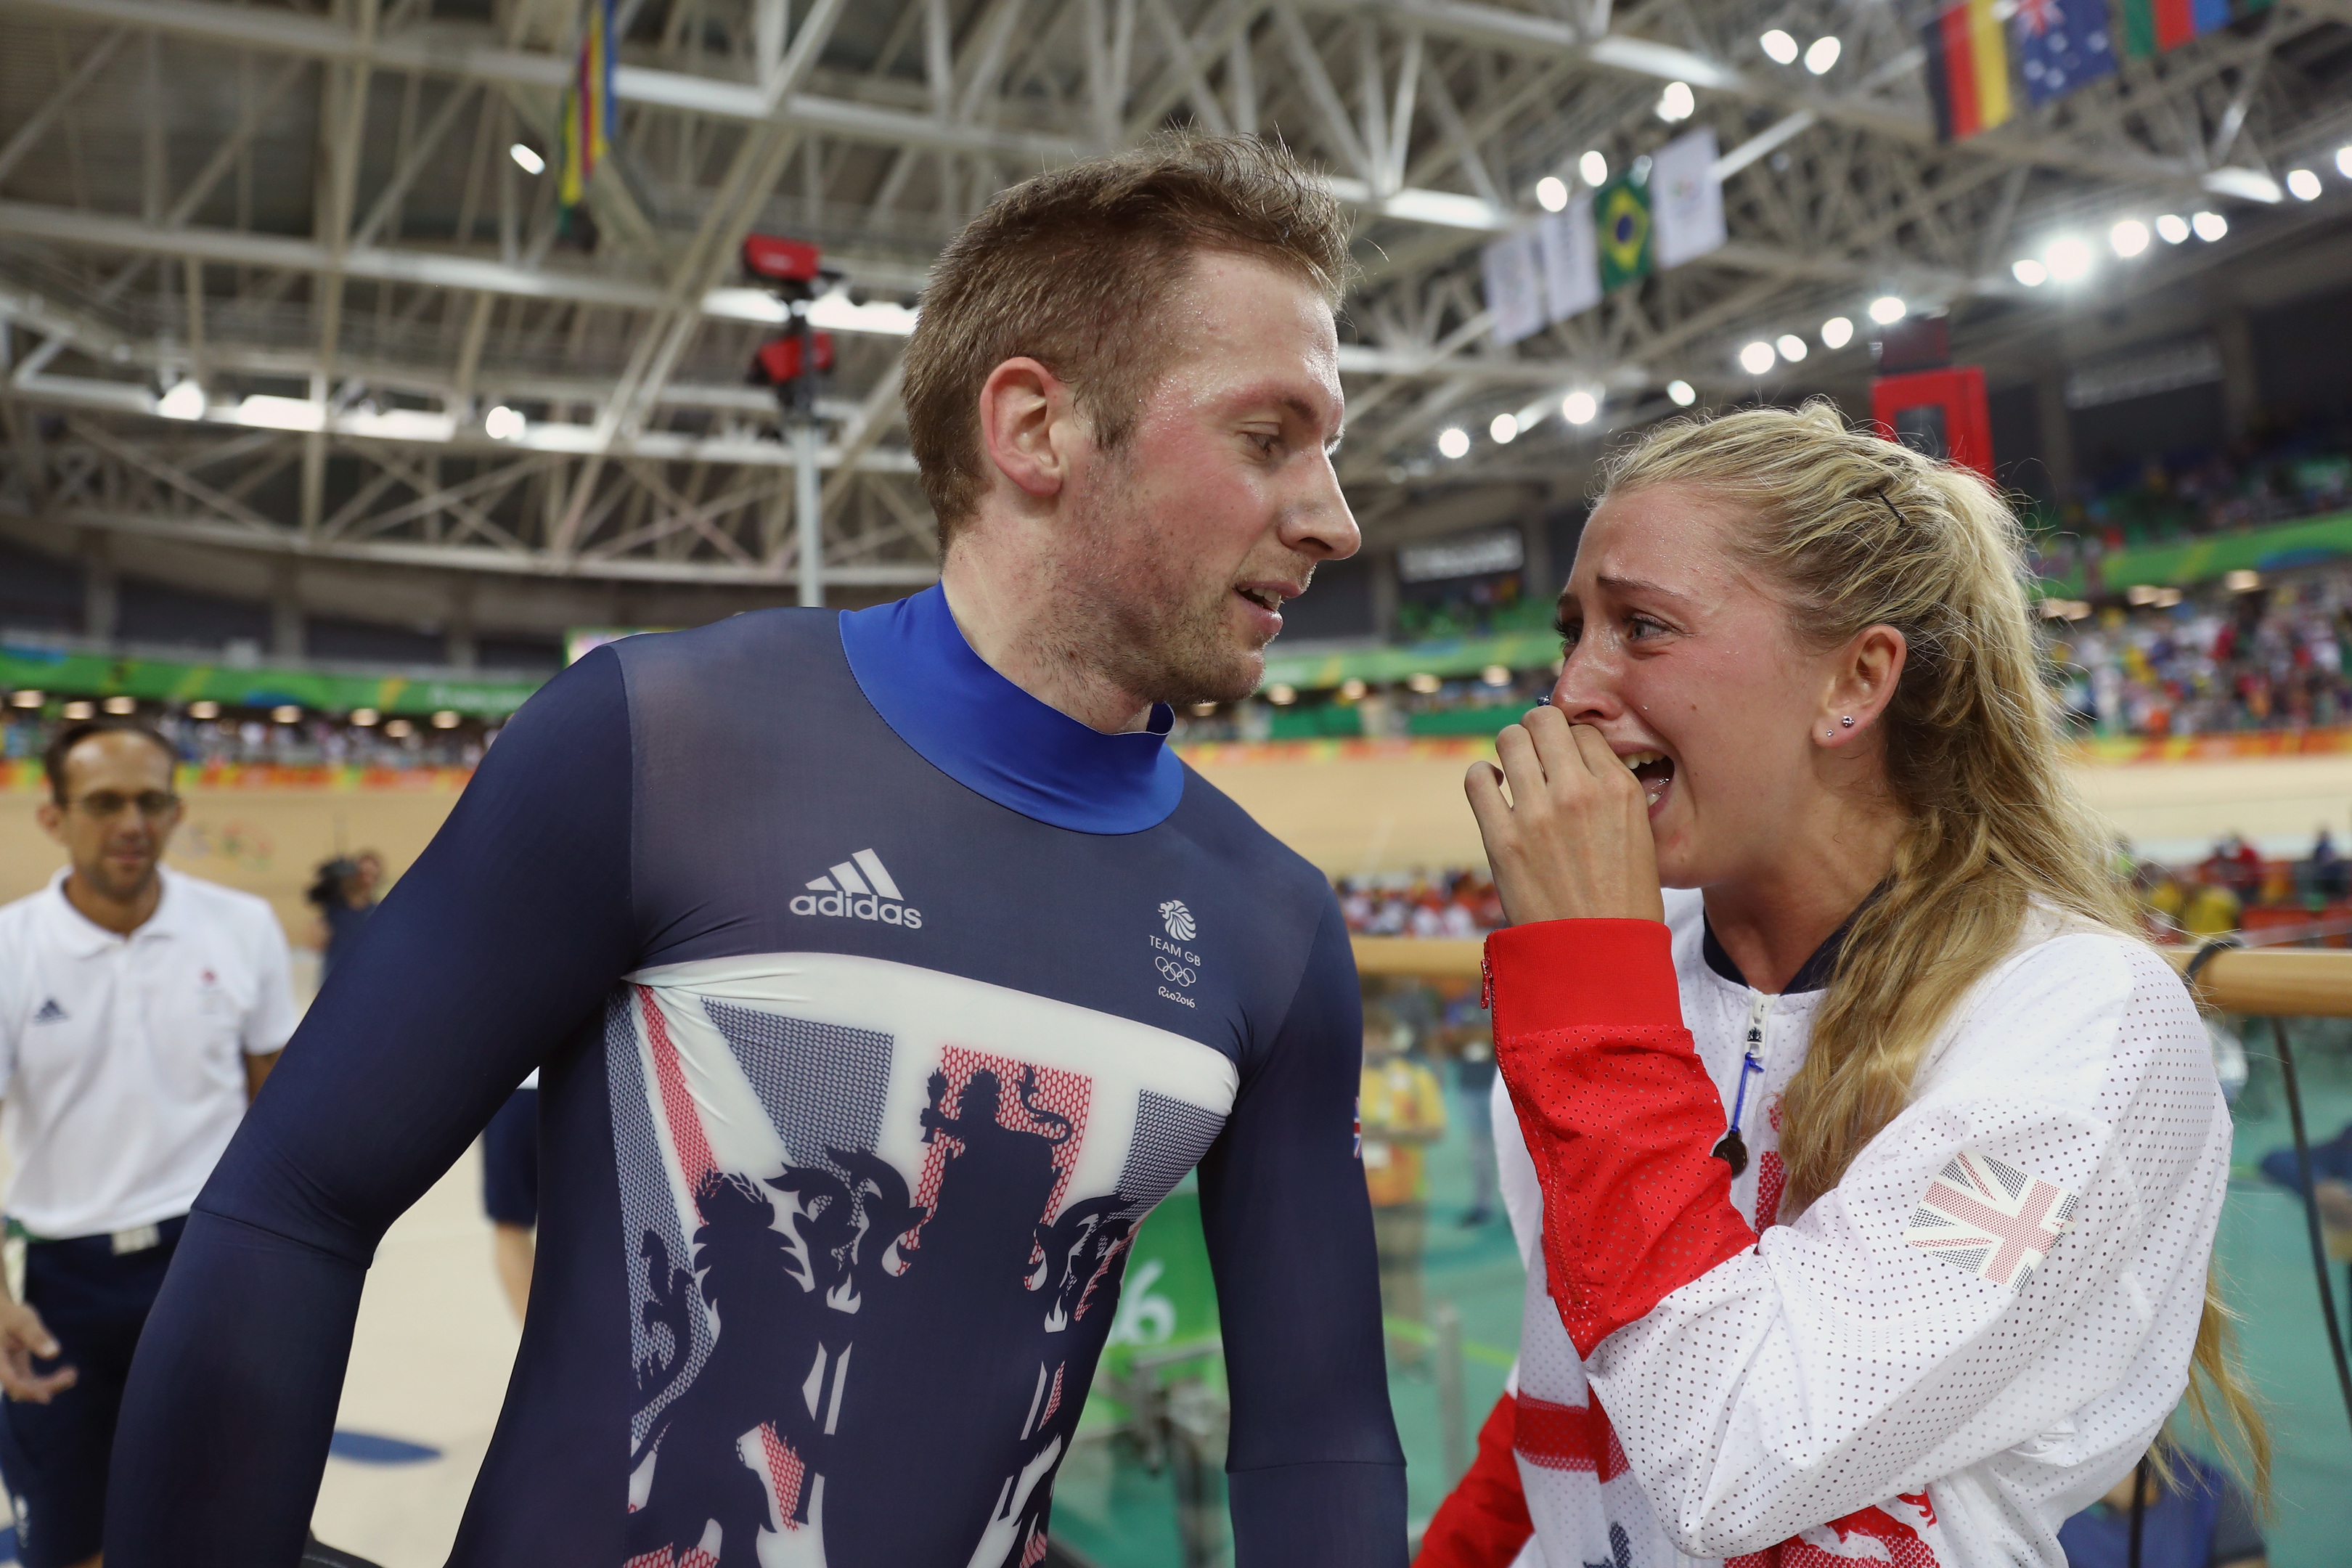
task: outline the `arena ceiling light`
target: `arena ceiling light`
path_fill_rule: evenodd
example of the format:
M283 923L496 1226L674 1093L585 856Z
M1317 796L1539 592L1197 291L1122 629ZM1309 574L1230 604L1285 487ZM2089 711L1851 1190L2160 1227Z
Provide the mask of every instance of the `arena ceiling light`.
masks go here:
M1794 333L1780 335L1774 343L1780 356L1790 363L1801 362L1806 356L1808 348L1804 341Z
M95 717L96 711L95 705L88 700L73 700L66 702L61 710L61 717L69 722L79 722Z
M1824 347L1833 351L1843 349L1852 340L1854 333L1853 324L1848 317L1835 316L1823 322L1820 330L1820 336Z
M2352 179L2352 144L2338 150L2335 155L2335 163L2340 173L2348 179Z
M2176 214L2166 213L2154 220L2157 235L2168 244L2176 245L2182 243L2189 237L2190 229L2188 222Z
M1589 424L1598 416L1600 401L1589 391L1578 390L1565 395L1560 406L1563 418L1572 425L1580 426Z
M543 173L546 167L545 161L541 155L525 143L520 142L510 144L509 154L514 163L527 173L535 176Z
M1369 692L1368 684L1360 678L1350 677L1342 682L1339 689L1339 696L1342 700L1350 702L1361 700Z
M138 704L135 698L125 695L118 694L105 698L102 706L107 713L117 716L127 716L136 712Z
M2012 263L2011 272L2017 282L2027 288L2038 288L2046 282L2049 275L2048 270L2042 261L2032 258L2021 258Z
M462 722L462 716L455 710L443 710L432 713L430 721L432 726L436 729L446 730L457 728Z
M10 707L21 710L37 710L43 706L46 700L45 693L38 689L26 689L14 692L9 700Z
M1824 75L1834 67L1842 52L1842 43L1836 36L1824 36L1815 40L1807 49L1804 56L1804 63L1808 71L1816 76Z
M2054 240L2046 249L2042 258L2051 277L2061 282L2077 281L2088 273L2093 264L2093 257L2089 247L2080 238L2069 236Z
M2252 592L2260 589L2263 584L2259 571L2249 569L2237 569L2225 574L2222 583L2225 590L2237 593Z
M383 733L389 738L396 740L404 740L415 733L415 726L411 721L404 718L395 718L383 726Z
M1869 313L1873 321L1881 325L1890 325L1902 320L1907 313L1906 304L1900 297L1886 295L1874 300L1869 306Z
M361 708L352 711L349 717L349 723L360 727L373 727L380 721L381 714L377 710L371 708Z
M2289 172L2284 181L2287 190L2297 198L2306 202L2317 199L2322 191L2322 184L2317 174L2306 168L2297 168Z
M1458 426L1450 426L1440 433L1437 443L1440 454L1450 459L1457 459L1465 456L1469 449L1470 440L1467 432Z
M1556 213L1564 210L1568 203L1569 194L1566 184L1556 176L1547 176L1538 182L1535 190L1536 200L1545 211Z
M1696 401L1696 390L1686 381L1676 378L1668 384L1665 390L1668 396L1677 406L1687 407Z
M298 704L283 704L271 709L271 718L274 722L284 725L298 723L301 717L301 710Z
M163 417L178 420L196 420L202 418L206 409L206 398L202 385L192 377L184 377L177 382L158 399L155 412Z
M1276 683L1266 688L1264 694L1268 701L1276 706L1287 706L1296 702L1297 694L1294 687L1284 683Z
M519 438L525 433L527 423L523 416L507 405L500 405L493 407L485 414L483 424L484 434L495 440L511 440Z
M1741 368L1752 376L1760 376L1771 370L1776 363L1775 351L1769 343L1759 340L1745 345L1739 352L1738 359Z
M1505 412L1494 416L1489 426L1490 437L1498 444L1507 445L1515 439L1519 431L1518 422L1514 413Z
M1793 37L1784 30L1774 28L1764 33L1759 41L1762 52L1776 64L1785 66L1793 64L1799 57L1800 47Z
M1690 86L1684 81L1671 81L1662 92L1656 107L1657 117L1667 122L1674 123L1689 118L1695 113L1696 106L1695 95Z
M1496 664L1486 667L1481 674L1481 681L1487 686L1498 688L1509 685L1511 680L1511 671L1503 665Z
M1596 188L1605 184L1608 178L1609 167L1608 161L1602 153L1596 149L1586 151L1579 159L1578 169L1580 179L1587 184Z
M190 703L185 710L189 718L201 721L215 720L220 716L221 706L217 701L210 700L201 700Z
M2199 238L2207 242L2218 242L2229 233L2228 221L2217 212L2207 210L2197 212L2190 220L2190 226Z
M1425 695L1435 694L1441 688L1442 682L1439 677L1430 672L1418 672L1409 677L1406 682L1408 689L1416 693Z
M2147 225L2137 219L2124 219L2114 225L2109 235L2110 245L2118 257L2128 258L2142 255L2148 247L2151 237Z

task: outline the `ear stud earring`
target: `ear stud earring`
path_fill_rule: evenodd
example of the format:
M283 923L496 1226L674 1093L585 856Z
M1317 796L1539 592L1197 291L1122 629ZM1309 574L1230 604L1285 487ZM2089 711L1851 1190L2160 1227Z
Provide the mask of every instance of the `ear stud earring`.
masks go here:
M1841 722L1844 728L1852 728L1854 722L1853 716L1842 716Z

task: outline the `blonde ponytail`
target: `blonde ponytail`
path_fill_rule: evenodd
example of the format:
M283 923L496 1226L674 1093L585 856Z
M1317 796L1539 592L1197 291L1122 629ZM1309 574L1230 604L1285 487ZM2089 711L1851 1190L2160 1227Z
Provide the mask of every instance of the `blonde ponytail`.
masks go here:
M1835 1184L1860 1150L1904 1109L1926 1047L1964 994L2011 952L2032 901L2124 932L2134 926L2129 904L2109 871L2106 835L2073 793L2057 756L2059 711L2048 686L2024 575L2021 531L2009 505L1978 476L1847 425L1833 405L1820 399L1794 411L1769 407L1667 422L1612 458L1603 472L1606 493L1683 483L1737 502L1749 512L1740 563L1788 604L1797 633L1818 647L1840 647L1874 624L1900 629L1909 648L1896 692L1882 718L1888 788L1907 822L1883 895L1859 913L1818 1016L1806 1060L1785 1093L1780 1150L1788 1181L1783 1214L1795 1215ZM2268 1436L2235 1369L2229 1311L2210 1277L2194 1362L2242 1436L2266 1494ZM2212 1403L2192 1379L2191 1406L2212 1427Z

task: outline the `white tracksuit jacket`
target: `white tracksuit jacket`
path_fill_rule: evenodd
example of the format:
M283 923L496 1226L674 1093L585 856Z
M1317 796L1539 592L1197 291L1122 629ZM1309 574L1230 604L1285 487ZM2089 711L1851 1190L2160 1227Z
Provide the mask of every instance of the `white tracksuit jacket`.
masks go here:
M2011 956L1970 992L1925 1059L1911 1105L1863 1150L1836 1188L1790 1224L1779 1224L1778 1103L1803 1058L1822 992L1771 996L1725 980L1704 962L1699 895L1667 892L1667 922L1684 1020L1729 1118L1752 1022L1763 1070L1748 1089L1744 1132L1751 1158L1730 1196L1761 1239L1672 1293L1580 1360L1547 1292L1537 1172L1499 1078L1493 1110L1502 1188L1528 1274L1518 1367L1517 1468L1536 1530L1518 1568L1666 1568L1754 1554L1758 1568L1874 1561L1906 1568L2063 1568L2055 1529L2129 1470L2184 1391L2227 1174L2231 1129L2203 1028L2183 985L2161 957L2137 943L2037 914ZM2074 1196L2071 1222L2031 1274L2015 1275L2016 1258L1933 1249L1952 1215L1922 1211L1939 1176L1967 1152L1963 1180L2038 1178ZM1541 1438L1588 1421L1591 1448ZM1591 1415L1588 1387L1599 1392L1606 1420Z

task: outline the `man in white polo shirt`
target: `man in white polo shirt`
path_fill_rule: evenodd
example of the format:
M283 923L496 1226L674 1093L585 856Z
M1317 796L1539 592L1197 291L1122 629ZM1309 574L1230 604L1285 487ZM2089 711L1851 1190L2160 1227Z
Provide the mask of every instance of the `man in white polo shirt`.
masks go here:
M0 908L0 1128L14 1168L5 1204L9 1231L27 1239L22 1301L0 1286L0 1454L26 1568L69 1568L99 1563L109 1457L131 1357L189 1210L296 1023L284 934L260 899L163 868L159 862L183 811L173 787L174 752L157 733L131 721L101 720L68 726L44 756L50 797L37 808L42 826L68 850L70 863L44 890Z

